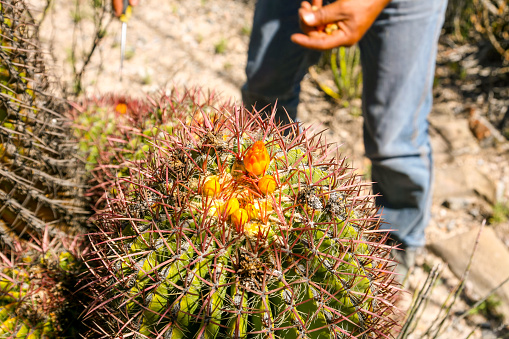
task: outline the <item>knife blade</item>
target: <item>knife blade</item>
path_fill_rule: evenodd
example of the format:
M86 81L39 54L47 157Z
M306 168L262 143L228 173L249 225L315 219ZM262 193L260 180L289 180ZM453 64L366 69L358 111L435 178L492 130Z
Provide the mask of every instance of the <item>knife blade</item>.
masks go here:
M121 50L120 71L120 81L122 81L123 65L124 60L125 56L126 41L127 35L127 23L130 15L130 11L129 0L123 0L123 3L122 14L120 17L120 21L122 22L121 29Z

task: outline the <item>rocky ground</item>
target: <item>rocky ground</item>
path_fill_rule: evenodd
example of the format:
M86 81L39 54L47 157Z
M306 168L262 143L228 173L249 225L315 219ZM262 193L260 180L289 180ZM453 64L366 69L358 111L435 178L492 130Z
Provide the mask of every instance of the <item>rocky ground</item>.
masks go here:
M493 65L488 46L457 45L443 36L439 53L434 107L430 117L435 163L435 192L432 222L427 232L428 246L418 259L418 265L407 286L411 294L421 286L431 268L439 264L443 270L411 338L421 338L437 316L442 304L457 285L467 265L479 229L484 219L489 221L482 233L465 289L452 309L440 338L487 338L508 337L506 323L493 314L495 303L500 302L496 312L503 312L509 320L509 283L498 289L495 297L467 317L459 318L473 303L486 295L509 275L509 222L504 219L500 203L509 202L509 142L492 126L507 112L509 92L508 74ZM142 97L165 88L200 85L205 91L213 91L240 104L240 87L245 79L244 70L254 4L252 0L208 0L168 1L142 0L128 24L127 49L122 82L119 77L120 57L120 23L105 16L106 33L87 66L82 84L86 95L113 92ZM93 11L83 2L54 0L42 24L42 38L51 62L51 71L58 75L57 81L72 89L72 60L76 60L76 68L80 69L94 39ZM348 156L361 174L369 174L369 163L363 156L362 133L362 117L357 115L359 104L357 99L348 109L327 98L310 76L304 80L299 120L317 130L325 129L326 141L342 143L341 153ZM42 16L45 0L34 1L36 18ZM405 310L412 296L409 292L401 303L401 308ZM324 70L319 76L325 78L329 75Z

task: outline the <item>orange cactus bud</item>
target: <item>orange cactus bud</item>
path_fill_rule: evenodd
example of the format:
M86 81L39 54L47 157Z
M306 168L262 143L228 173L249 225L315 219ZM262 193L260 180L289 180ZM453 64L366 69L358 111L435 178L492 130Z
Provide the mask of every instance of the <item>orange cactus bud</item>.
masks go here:
M244 164L247 171L257 176L263 174L267 169L269 165L270 160L268 152L263 142L261 141L256 141L247 152L244 158Z
M249 220L248 212L245 209L239 208L231 215L231 219L234 224L238 227L240 227L247 223Z
M260 190L263 194L270 194L274 192L276 188L276 181L272 175L265 175L259 180L258 185L258 186Z
M123 115L127 113L127 105L124 103L120 103L116 105L115 110L118 113Z
M206 196L213 196L217 195L220 191L221 189L220 184L218 178L214 176L206 181L202 187L202 194Z
M226 215L230 215L237 211L240 207L240 206L239 202L237 198L231 198L223 205L222 206L221 210L222 212L226 211Z

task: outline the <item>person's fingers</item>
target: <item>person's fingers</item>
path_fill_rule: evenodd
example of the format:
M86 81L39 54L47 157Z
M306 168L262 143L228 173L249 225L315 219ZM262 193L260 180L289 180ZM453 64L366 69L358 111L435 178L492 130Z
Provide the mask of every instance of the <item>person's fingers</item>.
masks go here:
M120 17L122 13L123 1L121 0L112 0L112 4L114 13L116 17Z
M323 7L319 7L314 9L300 8L299 11L299 15L304 24L315 27L325 25L339 21L347 18L346 14L341 11L342 3L336 3L329 4Z
M305 1L303 1L302 3L301 1L301 6L300 8L308 10L311 10L312 8L311 4L309 2Z
M114 14L116 17L120 17L122 15L123 11L123 0L112 0L113 10ZM129 4L132 6L137 6L139 2L139 0L129 0Z
M334 34L328 35L324 33L316 32L311 33L308 35L298 33L291 36L291 40L295 43L302 46L310 49L323 51L331 49L340 46L350 46L353 44L343 30L339 30L334 32Z
M322 7L315 10L309 10L303 8L299 9L299 15L304 23L309 26L317 26L326 24L335 21L332 17L331 12L323 9L327 7Z
M320 8L320 6L321 8L323 4L323 0L312 0L312 6Z
M308 34L311 30L315 29L315 28L305 25L303 21L301 20L299 20L299 24L301 29L304 34ZM310 2L304 1L302 3L301 1L301 6L299 10L300 12L300 9L310 10L311 12L312 8Z

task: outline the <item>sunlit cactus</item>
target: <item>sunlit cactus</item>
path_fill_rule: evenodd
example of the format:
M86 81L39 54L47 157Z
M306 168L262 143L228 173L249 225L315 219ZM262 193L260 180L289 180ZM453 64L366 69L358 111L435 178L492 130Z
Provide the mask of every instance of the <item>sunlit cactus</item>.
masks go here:
M390 246L384 244L389 234L379 229L380 220L372 198L343 159L334 159L330 145L323 145L319 135L309 136L299 133L294 125L278 126L244 110L222 111L222 120L211 121L205 113L202 125L185 126L175 135L163 134L156 142L145 163L130 167L130 177L118 181L107 200L108 208L95 219L99 231L91 237L95 252L87 259L90 271L88 288L96 292L85 316L91 327L90 336L109 337L168 338L388 338L395 324L391 317L394 311L393 300L397 289L391 269Z
M47 231L41 241L35 240L29 243L15 243L13 247L4 253L0 253L0 338L46 338L77 337L81 326L78 320L80 312L84 307L79 302L85 302L85 299L80 300L73 292L79 277L85 267L78 258L83 254L83 242L77 238L50 238Z
M76 144L70 140L71 133L68 127L68 119L61 114L65 109L65 105L48 93L48 83L37 35L37 29L23 1L7 0L0 3L0 177L0 242L11 244L22 235L41 233L49 223L51 234L74 232L83 225L88 213L84 206L84 165L75 158Z

